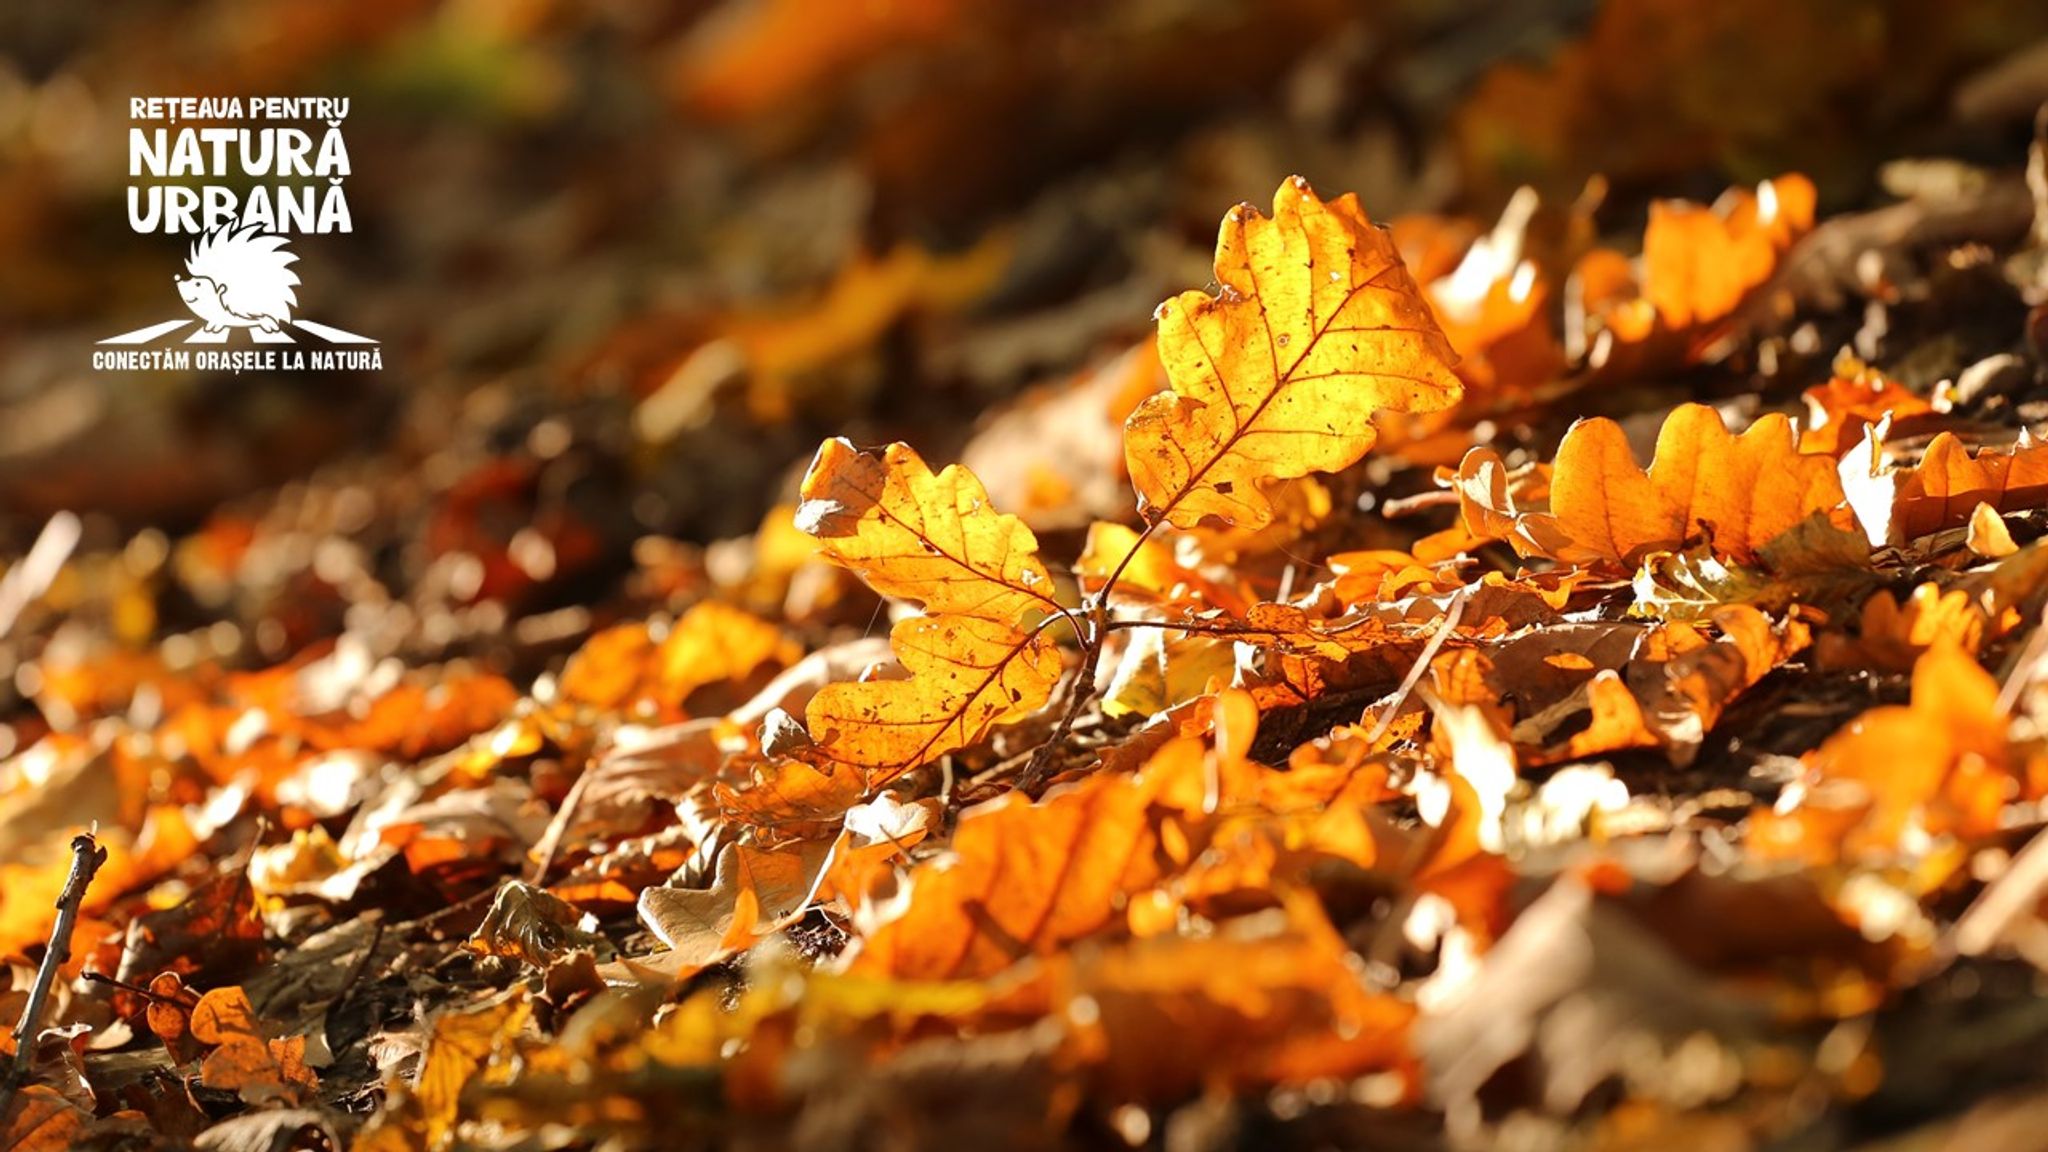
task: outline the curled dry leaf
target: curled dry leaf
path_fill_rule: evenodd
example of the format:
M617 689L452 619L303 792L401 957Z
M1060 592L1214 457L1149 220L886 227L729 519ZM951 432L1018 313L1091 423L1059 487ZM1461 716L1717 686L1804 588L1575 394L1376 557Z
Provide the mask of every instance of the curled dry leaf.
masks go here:
M1815 513L1758 550L1755 560L1747 565L1722 561L1706 543L1679 553L1659 553L1648 556L1634 578L1635 600L1630 614L1689 623L1710 619L1716 609L1738 603L1777 613L1801 604L1836 616L1849 614L1884 578L1870 563L1871 549L1860 530L1839 526L1831 513Z
M1717 609L1710 617L1716 635L1683 623L1558 625L1484 648L1449 652L1437 657L1430 668L1436 693L1446 703L1473 706L1511 738L1524 764L1544 766L1637 747L1661 748L1674 763L1687 764L1727 707L1741 694L1810 643L1810 629L1795 619L1776 623L1753 607L1737 605Z
M608 953L610 943L594 931L595 921L550 891L512 880L501 887L482 923L469 938L465 946L477 954L515 959L542 970L576 949Z
M793 921L808 907L822 877L839 848L839 841L805 841L785 847L766 850L749 845L728 845L719 855L711 887L704 889L653 887L642 891L638 908L641 921L674 953L677 963L690 968L702 967L751 947L759 938Z
M1263 488L1268 482L1341 469L1359 460L1376 440L1369 416L1377 410L1433 411L1454 405L1462 389L1451 368L1454 355L1387 233L1374 227L1352 195L1325 203L1297 176L1278 188L1270 218L1247 204L1231 211L1223 222L1214 262L1220 293L1187 292L1159 307L1159 350L1173 389L1144 401L1126 422L1126 462L1146 518L1192 529L1207 517L1247 528L1266 524L1274 514Z

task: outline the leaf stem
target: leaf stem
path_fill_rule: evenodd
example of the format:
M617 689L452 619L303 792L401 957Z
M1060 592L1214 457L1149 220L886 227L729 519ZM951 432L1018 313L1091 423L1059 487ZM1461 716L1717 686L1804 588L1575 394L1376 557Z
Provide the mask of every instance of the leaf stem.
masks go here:
M1166 521L1161 517L1149 520L1100 588L1083 602L1087 629L1081 627L1082 620L1071 617L1082 648L1082 661L1070 688L1067 707L1053 733L1034 753L1018 784L1019 789L1034 796L1050 765L1052 756L1065 742L1084 707L1092 699L1105 641L1112 624L1109 615L1110 596L1120 578L1154 533Z

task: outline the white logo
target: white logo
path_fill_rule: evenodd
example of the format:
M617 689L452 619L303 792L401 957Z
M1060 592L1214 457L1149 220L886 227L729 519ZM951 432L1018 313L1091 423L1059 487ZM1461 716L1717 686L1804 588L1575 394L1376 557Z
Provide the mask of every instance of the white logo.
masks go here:
M239 225L230 221L192 242L185 264L186 275L174 277L178 294L199 324L184 339L188 344L224 344L233 329L246 329L257 344L294 344L290 329L296 329L335 345L375 345L377 341L345 330L292 317L299 278L290 266L298 261L287 237L262 231L259 225ZM152 325L100 341L102 345L145 345L194 325L194 319L182 318Z
M352 232L344 180L353 171L340 130L349 110L345 98L139 98L131 102L132 121L179 126L129 129L129 227L141 234L191 235L182 273L170 277L187 314L100 340L92 362L99 370L374 370L383 367L377 340L297 316L298 257L289 232ZM291 125L312 121L311 130Z

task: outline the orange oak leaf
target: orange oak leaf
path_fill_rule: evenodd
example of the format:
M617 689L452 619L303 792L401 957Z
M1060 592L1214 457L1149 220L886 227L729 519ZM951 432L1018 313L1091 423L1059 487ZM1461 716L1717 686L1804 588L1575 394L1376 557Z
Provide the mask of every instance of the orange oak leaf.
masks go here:
M1865 428L1888 416L1897 421L1938 413L1934 404L1845 350L1836 357L1829 382L1808 388L1802 394L1809 415L1801 435L1801 450L1839 455L1851 448L1862 435Z
M1611 420L1593 419L1577 422L1561 442L1551 471L1547 512L1505 503L1507 469L1489 448L1472 449L1453 480L1467 531L1483 538L1505 538L1519 553L1583 565L1631 566L1649 552L1676 550L1697 533L1719 554L1746 563L1764 546L1815 513L1832 513L1845 499L1833 459L1800 453L1791 421L1779 414L1766 414L1739 435L1729 433L1714 409L1689 403L1673 411L1662 428L1653 460L1647 471L1636 464L1623 429Z
M954 464L935 474L913 448L897 442L878 452L863 452L842 438L824 441L803 480L797 526L823 543L823 554L856 573L879 594L921 603L928 613L967 615L1019 625L1032 615L1059 611L1050 574L1036 554L1037 539L1018 517L995 511L980 481L968 469Z
M0 1117L0 1144L13 1152L66 1152L79 1146L93 1115L54 1088L43 1084L30 1084L18 1091L6 1115Z
M1208 517L1241 526L1260 527L1273 517L1263 483L1341 469L1359 460L1376 440L1369 416L1377 410L1434 411L1456 404L1462 389L1450 366L1456 357L1387 234L1373 226L1353 195L1325 203L1297 176L1277 189L1271 218L1244 204L1224 217L1214 262L1220 293L1189 291L1161 305L1158 314L1160 355L1173 388L1143 402L1125 424L1126 461L1146 519L1192 528Z
M1761 182L1755 189L1732 188L1710 207L1682 201L1660 201L1652 204L1639 261L1632 263L1619 252L1598 248L1583 255L1574 271L1572 301L1576 314L1566 328L1581 332L1589 367L1612 376L1627 376L1698 358L1703 350L1710 351L1739 309L1766 288L1791 246L1814 227L1815 187L1805 176L1790 174Z
M643 620L619 624L594 633L567 661L557 683L556 697L564 717L583 711L616 711L644 721L676 721L690 716L722 712L751 693L774 672L800 659L803 650L776 626L740 608L708 600L693 606L664 630Z
M306 1039L300 1036L269 1040L259 1023L246 993L239 985L209 990L191 1011L190 1034L196 1041L213 1047L200 1066L204 1086L235 1091L249 1104L297 1100L306 1090L317 1088L318 1079L305 1063Z
M1919 656L1936 645L1951 645L1974 657L1981 646L1989 624L1985 608L1964 588L1945 590L1931 582L1919 585L1902 601L1888 591L1879 591L1864 601L1855 638L1831 634L1822 637L1817 646L1817 660L1824 668L1846 670L1874 668L1901 673L1910 672Z
M890 642L909 679L878 679L828 685L813 697L806 710L806 727L827 757L864 768L871 788L949 752L977 743L994 726L1030 716L1048 701L1064 666L1058 648L1044 631L1027 631L1012 623L963 615L911 617L893 627Z
M1853 858L1888 859L1935 836L1987 836L1999 829L2001 812L2012 799L2040 795L2043 764L2009 739L2007 718L1999 706L1999 683L1969 654L1953 643L1938 642L1914 663L1910 704L1872 708L1846 725L1805 757L1806 772L1772 811L1755 814L1749 844L1758 856L1826 862L1839 850Z
M1014 792L962 815L949 855L921 865L912 872L909 905L902 915L867 936L849 972L860 975L926 980L978 979L993 975L1029 955L1049 953L1072 941L1101 932L1120 918L1122 900L1156 877L1155 838L1146 817L1149 794L1122 775L1096 776L1036 803Z
M2007 449L1985 449L1973 454L1952 432L1935 435L1915 467L1895 468L1886 465L1882 446L1890 422L1881 422L1865 430L1862 441L1841 461L1841 476L1852 507L1873 544L1902 544L1932 533L1968 525L1979 504L1986 504L1997 514L2048 507L2048 445L2035 440L2023 430L2019 441Z
M1711 323L1729 316L1748 294L1769 279L1782 252L1814 226L1816 187L1805 176L1790 174L1761 182L1755 191L1731 189L1712 208L1675 200L1652 203L1644 240L1643 294L1666 325L1676 330Z

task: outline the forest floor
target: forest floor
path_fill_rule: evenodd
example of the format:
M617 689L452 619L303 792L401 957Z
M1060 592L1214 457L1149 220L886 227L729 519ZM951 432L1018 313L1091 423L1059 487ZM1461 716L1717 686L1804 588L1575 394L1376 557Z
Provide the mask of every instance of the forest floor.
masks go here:
M192 374L117 386L50 367L162 287L164 268L95 220L116 198L106 174L28 129L0 145L52 177L0 176L0 231L17 259L0 297L29 323L0 337L0 1013L0 1148L1027 1148L2034 1149L2048 1109L2048 160L2048 16L2026 4L1890 5L1851 21L1833 0L1559 3L1520 23L1459 3L1361 17L1342 4L1121 5L1044 23L1025 5L737 6L699 24L534 14L524 41L475 12L435 25L403 6L303 28L298 76L350 86L361 248L336 266L321 315L382 337L386 369L319 383ZM0 123L78 125L131 63L151 85L280 83L245 45L151 55L169 29L142 7L116 29L39 26L0 97Z

